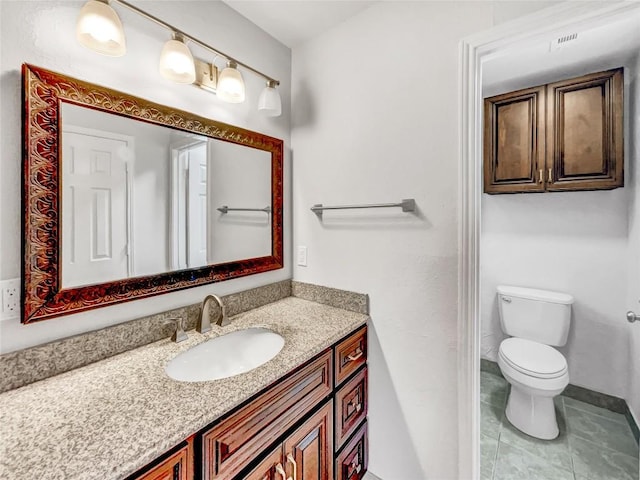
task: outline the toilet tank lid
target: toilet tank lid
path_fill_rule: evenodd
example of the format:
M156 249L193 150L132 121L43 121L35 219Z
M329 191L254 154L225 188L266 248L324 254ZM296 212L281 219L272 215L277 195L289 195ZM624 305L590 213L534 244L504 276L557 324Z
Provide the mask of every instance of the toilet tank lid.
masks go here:
M573 304L574 300L573 296L565 293L544 290L512 286L501 286L496 287L499 294L506 295L519 298L542 301L561 304Z

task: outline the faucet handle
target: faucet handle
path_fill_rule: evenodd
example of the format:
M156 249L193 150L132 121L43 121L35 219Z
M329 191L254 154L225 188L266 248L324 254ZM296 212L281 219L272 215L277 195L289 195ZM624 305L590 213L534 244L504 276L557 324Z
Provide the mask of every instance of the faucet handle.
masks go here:
M216 323L219 326L225 326L229 324L230 322L227 316L226 312L226 308L224 304L220 301L219 306L220 304L220 314Z
M188 337L184 329L184 320L181 316L176 318L172 318L168 319L165 323L171 323L175 324L176 329L172 335L171 340L177 343L186 340Z

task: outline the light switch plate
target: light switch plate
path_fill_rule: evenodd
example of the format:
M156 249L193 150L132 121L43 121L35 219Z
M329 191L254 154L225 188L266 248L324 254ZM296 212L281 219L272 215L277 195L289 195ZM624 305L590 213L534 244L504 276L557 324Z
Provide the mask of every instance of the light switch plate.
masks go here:
M305 246L298 246L297 251L297 265L300 266L307 266L307 247Z
M20 315L20 279L18 278L0 281L1 304L0 315L0 319L16 318Z

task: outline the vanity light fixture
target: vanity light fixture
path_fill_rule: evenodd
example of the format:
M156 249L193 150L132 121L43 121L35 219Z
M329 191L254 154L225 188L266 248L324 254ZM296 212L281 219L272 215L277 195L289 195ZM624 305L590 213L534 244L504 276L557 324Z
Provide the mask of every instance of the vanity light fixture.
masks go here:
M179 83L192 84L196 78L196 71L193 57L182 35L175 33L172 39L166 42L161 53L159 65L159 70L162 76L167 79Z
M215 93L222 100L232 103L242 103L245 99L245 86L239 66L267 80L267 86L260 96L258 111L268 116L279 116L281 112L281 101L277 87L280 82L220 51L124 0L89 0L81 9L77 25L77 38L80 43L97 52L113 56L123 56L126 50L124 34L120 20L110 4L118 4L151 21L171 31L174 37L164 45L160 60L159 70L165 78L180 83L190 83ZM192 56L191 52L186 45L187 41L227 60L227 67L220 72L213 63L209 64Z
M79 43L86 47L104 55L117 57L122 56L126 53L126 47L124 33L122 24L118 16L111 6L104 0L89 0L82 8L79 15L77 23L76 32Z
M224 101L231 103L242 103L245 99L245 85L241 74L237 68L237 63L234 61L228 61L226 66L220 74L217 87L217 96Z
M276 117L281 115L281 99L279 94L275 87L276 87L275 81L269 80L266 86L261 93L258 102L258 111L267 116Z

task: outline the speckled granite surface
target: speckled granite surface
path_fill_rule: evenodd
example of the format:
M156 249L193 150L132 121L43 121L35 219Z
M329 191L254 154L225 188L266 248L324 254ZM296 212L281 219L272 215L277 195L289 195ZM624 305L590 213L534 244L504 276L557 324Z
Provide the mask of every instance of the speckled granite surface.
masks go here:
M327 287L295 281L292 281L292 295L297 297L351 311L364 314L369 314L369 298L367 294L358 293Z
M186 329L194 329L198 317L200 305L195 304L130 321L103 329L55 341L50 343L0 356L0 393L16 388L92 363L171 336L174 327L168 320L172 318L181 317L186 320ZM228 315L231 316L291 296L291 280L286 280L222 297ZM217 306L210 302L211 318L217 318Z
M15 480L99 480L121 479L148 463L172 447L366 322L368 316L292 297L237 315L229 326L216 328L205 335L190 331L188 340L177 345L166 339L0 395L0 478ZM265 326L285 337L283 350L272 360L250 372L229 378L210 382L183 383L172 380L164 373L164 367L175 355L209 338L252 326Z

